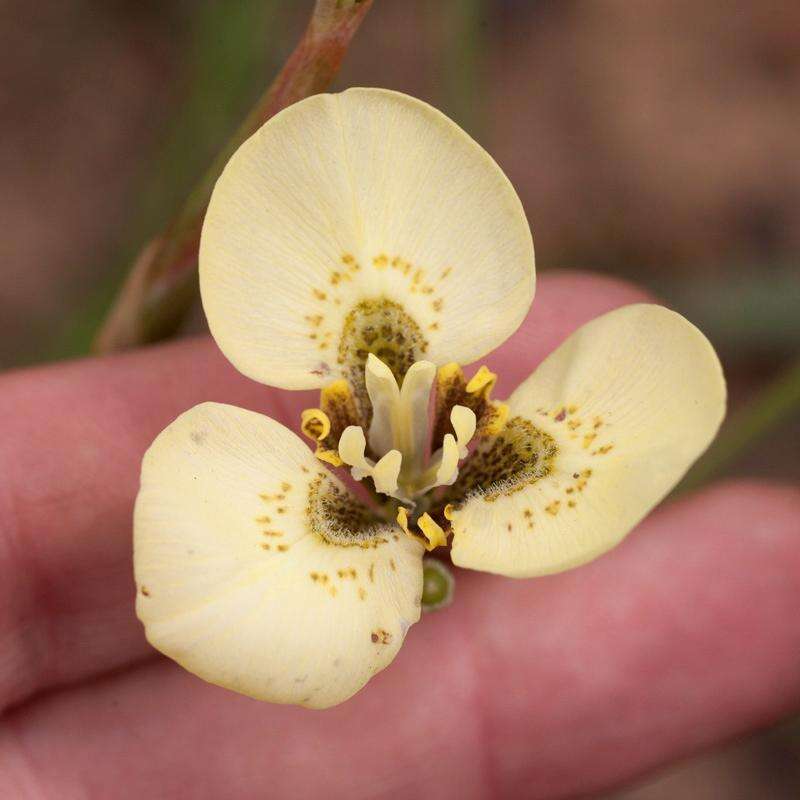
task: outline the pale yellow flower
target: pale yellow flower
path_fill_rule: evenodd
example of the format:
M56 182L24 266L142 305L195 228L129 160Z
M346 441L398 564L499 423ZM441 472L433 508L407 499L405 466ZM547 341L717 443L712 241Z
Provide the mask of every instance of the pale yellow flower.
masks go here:
M524 319L535 293L532 238L518 197L499 167L480 147L442 114L416 99L384 90L355 89L309 98L279 113L237 151L216 186L205 223L200 256L202 299L213 337L238 370L259 382L288 389L321 388L320 405L303 413L301 430L315 441L317 456L299 436L265 416L226 405L207 403L188 410L159 435L145 456L135 514L136 609L152 645L209 682L262 699L321 708L346 700L394 658L409 628L420 616L424 552L451 541L454 564L515 577L542 575L576 567L615 546L674 485L712 439L724 414L725 388L718 359L704 336L681 316L657 305L633 305L608 313L577 330L502 404L490 397L497 377L483 367L468 381L460 366L480 358L504 341ZM373 502L361 501L334 475L336 467L362 480Z

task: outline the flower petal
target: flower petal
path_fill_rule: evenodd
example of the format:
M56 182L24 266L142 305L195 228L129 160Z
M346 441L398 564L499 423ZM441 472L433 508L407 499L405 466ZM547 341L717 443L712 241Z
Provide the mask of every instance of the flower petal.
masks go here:
M435 108L403 94L379 89L352 89L337 95L316 95L291 106L271 119L235 153L217 183L204 224L200 255L200 286L210 328L221 349L242 373L265 383L292 389L313 388L363 369L367 351L380 356L399 378L415 360L471 362L496 347L518 327L530 305L534 290L534 256L531 236L520 201L501 169L477 143Z
M159 435L145 456L135 514L135 570L138 589L137 610L150 643L190 671L211 682L263 700L322 708L341 702L359 690L370 677L393 660L409 626L419 619L422 581L421 546L395 528L377 520L316 459L297 436L270 418L230 406L208 403L188 410Z
M462 473L453 489L471 498L446 511L454 529L452 560L457 565L518 577L558 572L591 560L617 544L680 479L713 439L725 413L725 384L718 358L704 335L680 315L655 305L632 305L611 312L583 326L539 366L509 399L510 417L505 430L462 466Z

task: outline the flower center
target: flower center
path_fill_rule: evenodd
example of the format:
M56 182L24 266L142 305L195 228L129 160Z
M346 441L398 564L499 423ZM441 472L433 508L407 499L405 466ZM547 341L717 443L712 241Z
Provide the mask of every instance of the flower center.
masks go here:
M448 363L439 368L429 361L415 360L398 376L397 363L387 362L373 352L357 352L344 377L330 383L320 394L320 407L303 410L301 430L316 443L316 457L335 466L348 465L355 480L371 479L375 492L388 497L376 519L391 513L400 527L430 549L446 543L447 509L471 492L483 490L484 478L505 487L515 483L517 472L526 472L529 461L538 461L539 449L512 432L510 445L502 438L498 454L491 444L506 427L509 407L490 398L497 376L483 366L467 381L458 363ZM473 438L481 441L476 453L491 449L478 470L466 466L459 477L459 462L468 456L468 446ZM510 447L520 457L512 459L504 449ZM449 487L444 493L428 494L437 487ZM363 356L361 369L356 365Z
M385 297L363 299L357 303L345 317L339 346L338 361L354 393L355 399L367 417L369 412L364 383L365 369L369 354L374 354L386 365L397 380L401 381L417 358L424 356L428 345L418 325L400 304Z
M338 442L338 453L343 463L349 465L354 479L372 478L376 491L413 505L418 498L435 487L454 483L458 475L458 462L467 455L467 446L476 431L476 416L472 410L462 405L454 405L450 412L450 420L454 433L446 433L435 451L429 451L438 444L430 442L429 403L432 385L436 376L436 365L426 361L417 361L406 372L400 385L389 367L375 355L369 354L365 368L365 386L373 411L367 434L361 426L351 425L344 429ZM374 458L367 457L367 446Z

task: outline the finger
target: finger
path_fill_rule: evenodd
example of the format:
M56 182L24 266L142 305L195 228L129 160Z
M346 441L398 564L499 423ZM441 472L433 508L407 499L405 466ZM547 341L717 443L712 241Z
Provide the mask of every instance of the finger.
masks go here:
M166 660L135 669L127 675L39 700L15 713L0 736L0 761L7 765L0 788L13 797L32 784L38 797L141 796L236 797L409 797L431 795L442 798L582 796L606 790L672 760L771 721L800 705L800 631L795 620L800 597L800 495L794 490L739 483L711 490L656 512L618 549L579 570L533 581L513 581L487 575L459 573L457 603L414 626L397 661L351 701L324 713L265 705L201 683Z
M653 302L653 297L640 288L610 276L592 275L590 283L581 272L548 273L540 279L536 295L530 312L518 330L484 360L491 369L499 374L495 393L499 398L507 397L533 370L545 358L579 326L615 308L632 303Z
M275 403L270 405L264 387L242 378L230 367L207 339L201 339L111 358L84 361L9 374L0 378L0 476L0 650L0 708L41 687L60 684L96 670L111 668L147 652L131 603L134 595L131 561L131 516L142 453L154 436L181 411L206 398L280 411Z
M134 591L131 562L131 519L141 457L153 438L182 411L203 400L217 400L260 410L296 429L300 409L318 403L314 393L274 391L243 378L227 363L210 340L197 339L109 358L85 361L11 374L0 379L0 473L5 477L0 486L0 708L41 689L114 668L151 653L133 612ZM513 383L527 375L533 365L577 326L607 309L643 298L643 292L620 282L594 276L569 274L542 277L533 312L515 339L526 354L513 362L514 351L501 347L499 363L508 366L504 379Z

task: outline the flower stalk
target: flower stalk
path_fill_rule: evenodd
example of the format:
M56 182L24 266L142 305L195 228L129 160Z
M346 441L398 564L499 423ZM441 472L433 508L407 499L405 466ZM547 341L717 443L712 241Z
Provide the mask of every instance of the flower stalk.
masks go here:
M99 353L109 353L167 338L177 330L197 299L197 255L202 224L213 187L223 168L237 148L267 120L284 108L306 97L324 91L334 79L355 33L372 4L372 0L316 0L309 23L302 38L282 69L202 177L162 234L146 244L135 261L118 296L95 338L93 350Z
M452 571L441 561L435 558L429 557L423 559L423 578L422 611L427 612L436 611L446 607L452 603L455 587L455 581Z

